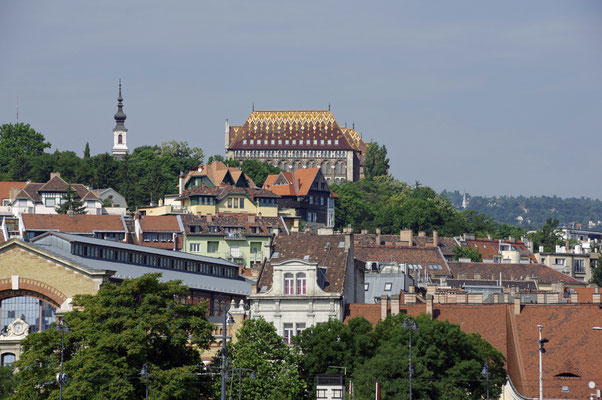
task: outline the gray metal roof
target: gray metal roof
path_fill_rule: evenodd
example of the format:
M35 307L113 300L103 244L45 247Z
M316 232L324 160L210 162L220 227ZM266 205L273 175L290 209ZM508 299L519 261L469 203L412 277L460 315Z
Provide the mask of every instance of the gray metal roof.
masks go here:
M367 272L365 275L364 284L367 285L367 290L364 291L365 299L365 304L374 304L379 303L374 299L378 299L383 295L399 295L401 291L407 290L408 282L406 282L406 275L402 273L375 273ZM389 286L390 283L390 290L385 290L385 285Z
M238 267L238 265L236 264L221 258L204 256L191 254L178 251L160 249L147 246L132 244L116 241L95 238L88 236L84 236L59 232L50 232L48 233L70 242L74 242L90 244L117 249L127 250L150 254L164 256L175 257L188 260L221 265ZM32 243L42 240L45 235L41 235L33 239L32 238Z
M71 254L70 245L66 246L56 240L65 241L97 244L109 247L116 247L138 251L146 251L147 247L103 240L102 239L84 238L78 236L53 232L41 236L32 241L32 245L88 269L95 270L104 270L115 271L113 278L120 279L136 278L148 273L162 273L161 281L180 280L185 285L192 289L242 296L250 296L251 284L242 278L232 278L220 277L164 268L144 266L121 262L83 257ZM172 257L189 256L185 253L155 249L151 250L160 250L162 255L166 253ZM230 266L234 264L219 259L200 257L204 259L219 260Z

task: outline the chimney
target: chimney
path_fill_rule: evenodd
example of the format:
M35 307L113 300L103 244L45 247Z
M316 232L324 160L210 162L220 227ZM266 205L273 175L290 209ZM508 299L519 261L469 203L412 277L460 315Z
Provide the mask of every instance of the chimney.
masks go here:
M411 246L413 245L413 233L411 229L409 230L401 230L400 233L400 241L403 241L408 242L408 245Z
M248 217L248 221L250 224L254 224L255 222L255 215L251 214L249 214Z
M352 251L353 249L353 229L352 227L348 227L345 233L345 249L348 251Z
M180 171L179 180L179 195L181 195L182 194L184 190L185 180L185 176L183 172L184 171Z
M380 228L376 228L376 245L379 246L381 245L381 230Z
M51 172L50 175L50 179L54 178L55 177L59 177L60 179L60 172Z
M569 252L570 252L570 243L569 239L566 239L565 241L566 251Z
M430 317L432 320L433 316L433 297L431 294L427 294L426 297L426 312Z
M437 230L433 230L433 245L434 247L438 247L439 242L438 237L438 232Z
M207 214L206 219L207 223L211 223L212 221L212 214Z
M418 233L418 237L426 237L426 232L424 231L419 231Z
M388 314L388 299L386 295L382 295L381 298L381 320L387 319L386 318Z
M578 304L579 303L578 298L578 293L575 291L574 291L570 293L570 302L574 304Z
M521 309L521 302L520 295L516 295L518 296L514 297L514 315L520 315Z
M368 230L366 229L362 229L361 232L362 235L364 235L368 234Z
M400 308L400 295L398 294L391 296L391 313L392 315L396 315L399 314Z
M597 287L596 286L595 291L592 296L592 303L599 304L601 303L601 295L599 292L599 288Z

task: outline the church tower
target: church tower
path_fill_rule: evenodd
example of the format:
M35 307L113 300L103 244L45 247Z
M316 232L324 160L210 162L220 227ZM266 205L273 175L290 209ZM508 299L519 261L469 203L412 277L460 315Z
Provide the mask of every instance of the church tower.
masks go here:
M126 119L126 115L123 111L123 102L121 86L121 79L119 85L118 110L114 117L116 124L114 130L113 128L114 144L112 149L112 153L115 159L121 159L128 153L127 140L127 129L124 124Z

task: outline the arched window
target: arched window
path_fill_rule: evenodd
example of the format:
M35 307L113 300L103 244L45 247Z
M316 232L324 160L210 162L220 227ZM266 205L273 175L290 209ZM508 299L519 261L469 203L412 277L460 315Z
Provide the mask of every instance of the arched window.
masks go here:
M307 294L306 287L306 274L304 273L297 273L296 278L297 295L303 295Z
M122 134L119 134L118 137L118 144L122 144L123 142Z
M4 366L8 366L12 365L15 361L16 357L15 358L15 354L11 353L3 353L1 357L1 365Z
M43 331L49 328L52 323L56 321L55 314L56 308L50 304L37 298L26 296L19 296L3 299L0 304L1 311L0 318L0 327L2 332L5 332L7 326L19 317L28 324L30 324L29 333Z
M284 294L286 295L290 295L294 294L294 278L292 273L285 273L284 276Z

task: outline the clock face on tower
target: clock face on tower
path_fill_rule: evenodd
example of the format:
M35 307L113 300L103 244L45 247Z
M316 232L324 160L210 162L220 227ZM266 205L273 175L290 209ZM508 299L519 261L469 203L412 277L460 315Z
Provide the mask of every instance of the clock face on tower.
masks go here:
M13 330L16 335L19 335L23 333L24 331L24 326L22 322L18 321L16 321L13 325Z

